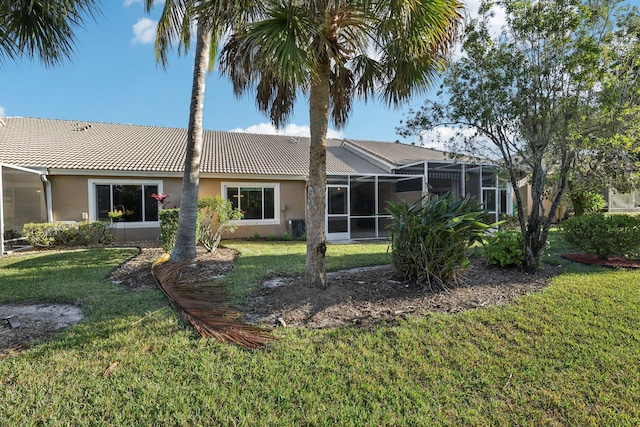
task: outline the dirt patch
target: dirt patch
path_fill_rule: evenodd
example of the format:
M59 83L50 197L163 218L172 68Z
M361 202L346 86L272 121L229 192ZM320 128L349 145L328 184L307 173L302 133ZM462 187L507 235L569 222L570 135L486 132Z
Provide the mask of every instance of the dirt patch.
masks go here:
M302 277L278 277L264 282L262 289L249 298L244 308L248 321L279 326L301 326L313 328L352 326L365 326L373 323L393 321L408 314L420 315L430 312L456 313L466 310L508 303L519 297L539 290L548 284L550 278L559 273L560 267L544 265L536 274L526 274L517 269L503 269L487 266L483 260L476 259L462 280L461 286L446 291L436 292L404 280L403 276L391 265L355 269L336 272L327 274L328 289L324 290L311 289L304 286Z
M0 326L0 355L9 354L27 347L33 341L51 336L62 329L79 322L83 318L82 310L75 305L63 304L36 304L32 305L4 304L0 306L0 318L4 319L12 315L12 323L20 325L12 329L9 321L3 320Z
M26 348L35 340L48 338L65 328L80 321L82 317L81 307L65 304L33 304L31 305L0 305L0 356L10 355ZM131 242L129 246L139 247L140 253L126 261L111 273L109 278L114 285L121 286L127 291L136 292L146 291L158 288L151 274L151 263L165 252L154 242L141 241ZM192 280L196 282L211 281L228 273L233 269L238 253L232 249L222 248L212 254L202 248L198 248L198 259ZM20 324L17 328L11 328L8 322L1 319L12 315Z
M139 253L119 266L109 277L112 283L133 292L145 291L152 289L159 289L151 273L151 266L153 262L164 254L164 250L152 243L140 242L136 246L140 249ZM212 281L229 273L234 267L238 255L237 251L222 247L211 253L198 246L196 268L190 271L192 275L189 280L194 283Z

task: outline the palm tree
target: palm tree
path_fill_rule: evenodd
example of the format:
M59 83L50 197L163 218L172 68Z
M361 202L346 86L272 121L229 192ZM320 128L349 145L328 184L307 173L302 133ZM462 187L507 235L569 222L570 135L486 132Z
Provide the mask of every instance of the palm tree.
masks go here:
M273 0L265 2L263 13L251 22L236 29L221 52L221 70L230 76L238 96L256 84L258 108L268 114L274 125L279 126L287 121L299 91L309 97L310 130L310 167L308 180L306 209L307 247L305 279L308 286L326 289L325 262L326 239L325 232L326 140L329 117L338 129L346 124L353 99L357 97L366 100L378 95L390 106L397 106L408 100L413 91L423 91L431 85L437 73L444 68L448 51L454 41L461 18L461 4L459 0Z
M172 46L172 42L178 41L178 54L187 53L190 47L193 25L195 21L197 28L193 79L187 138L187 142L178 227L175 245L171 254L171 261L175 262L187 260L194 261L196 257L196 228L200 165L203 134L203 114L206 74L213 69L213 60L218 51L218 41L223 32L243 15L247 10L251 10L246 0L208 2L205 8L199 0L166 0L156 33L156 58L163 68L168 66L167 53ZM153 6L154 0L145 0L146 11L150 11Z
M31 59L37 58L47 66L57 65L64 59L69 58L73 52L75 39L74 28L83 25L85 17L93 17L93 11L97 9L98 0L60 0L56 1L44 0L0 0L0 64L3 58L16 59L23 55Z

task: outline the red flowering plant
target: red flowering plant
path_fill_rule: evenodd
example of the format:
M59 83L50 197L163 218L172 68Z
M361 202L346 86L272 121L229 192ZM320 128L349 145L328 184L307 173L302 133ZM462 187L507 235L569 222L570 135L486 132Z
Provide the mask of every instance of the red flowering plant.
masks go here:
M154 193L152 193L151 197L153 197L157 202L159 207L163 209L167 207L168 205L168 201L167 199L170 195L163 193L158 194Z

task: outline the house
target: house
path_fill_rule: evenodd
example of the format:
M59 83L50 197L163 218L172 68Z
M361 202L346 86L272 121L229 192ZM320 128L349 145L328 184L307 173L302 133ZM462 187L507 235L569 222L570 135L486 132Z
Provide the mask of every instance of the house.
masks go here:
M125 212L124 221L117 223L117 238L127 240L154 239L159 236L158 206L151 194L168 193L169 207L179 207L186 140L186 129L92 122L13 117L0 118L0 159L3 181L3 235L20 232L23 224L32 221L83 221L108 220L108 212L116 208ZM327 139L327 239L372 239L386 237L385 227L391 219L385 213L386 201L402 199L415 200L426 192L439 193L451 191L455 194L475 196L491 212L510 212L511 198L506 186L499 185L494 166L469 159L455 160L443 152L405 144L373 141ZM246 213L233 237L280 235L284 233L304 233L305 193L309 161L309 138L211 131L205 131L200 174L200 195L220 194Z

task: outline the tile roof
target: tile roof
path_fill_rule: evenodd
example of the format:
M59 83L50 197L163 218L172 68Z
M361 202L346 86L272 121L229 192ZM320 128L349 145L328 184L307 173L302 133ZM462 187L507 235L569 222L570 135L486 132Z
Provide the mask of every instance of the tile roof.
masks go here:
M399 143L392 143L376 141L348 140L345 142L350 144L357 149L361 150L372 156L385 162L395 165L405 165L425 160L442 161L452 161L452 158L445 152L407 144Z
M0 120L0 161L25 167L39 167L83 171L162 172L167 173L182 172L183 168L187 133L186 129L134 125L33 118L5 117ZM216 174L248 174L294 176L306 176L308 171L309 138L273 135L238 133L205 130L200 172ZM363 152L384 162L400 165L421 160L440 160L445 158L445 153L403 144L369 141L346 141L327 139L327 174L377 174L390 173L387 168L367 157Z

